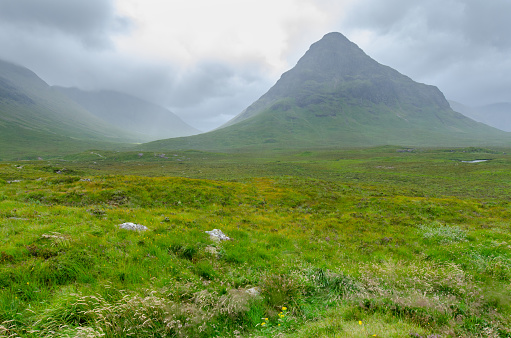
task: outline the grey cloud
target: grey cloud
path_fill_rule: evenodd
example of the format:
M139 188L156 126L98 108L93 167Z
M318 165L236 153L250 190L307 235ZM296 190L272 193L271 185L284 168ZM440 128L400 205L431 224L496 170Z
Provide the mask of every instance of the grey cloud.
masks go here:
M212 60L204 55L198 64L185 67L166 61L117 52L111 42L112 35L129 32L131 22L115 13L114 0L0 0L0 58L15 62L31 69L50 84L77 87L88 90L108 89L126 92L169 108L189 123L202 130L209 130L220 125L239 113L268 90L275 82L280 74L272 74L266 68L265 59L243 58L226 61ZM379 62L390 66L418 81L438 86L448 98L472 105L511 100L511 62L508 56L511 49L511 21L507 18L511 10L511 3L506 0L481 1L477 0L435 0L421 1L399 0L356 0L347 8L343 8L342 19L330 26L330 31L341 31ZM283 22L288 36L281 54L289 60L291 68L312 43L328 32L318 32L312 23L299 21ZM332 13L336 7L333 0L315 0L314 3L324 4ZM357 41L360 32L370 32L368 40Z
M234 117L265 93L269 89L272 84L267 80L261 79L247 84L240 83L237 85L231 84L229 96L204 96L201 101L194 105L184 106L175 106L169 105L168 108L180 116L183 120L202 131L208 131L214 128L218 127Z
M511 47L511 36L509 33L511 30L511 22L510 18L511 8L511 2L504 0L480 1L471 0L466 2L465 9L465 19L463 23L463 31L466 32L465 36L473 42L479 44L488 46L508 51Z
M107 82L103 79L99 84L105 88L92 88L96 89L113 89L121 91L137 96L165 107L181 117L184 121L203 131L207 131L224 124L228 120L238 114L267 91L273 83L263 75L258 73L259 66L251 62L239 63L234 65L221 62L207 61L186 70L168 64L138 63L136 68L130 67L128 62L121 65L111 65L110 69L102 68L104 74L109 74Z
M88 86L99 81L103 81L116 73L122 73L119 69L126 68L130 60L117 54L112 50L107 50L100 53L84 48L81 42L58 34L54 35L34 35L24 31L0 29L0 44L4 47L0 52L0 58L20 64L34 71L49 84L78 85Z
M507 19L511 11L511 2L504 0L487 1L469 0L432 0L425 2L402 0L361 0L353 3L346 20L339 24L346 33L356 36L360 32L370 32L370 40L361 46L367 53L378 61L394 68L418 81L436 85L450 98L471 104L484 104L492 100L511 101L511 82L501 75L511 73L511 67L507 55L511 49L511 20Z
M425 2L402 0L388 0L384 1L368 0L362 0L355 3L350 10L350 14L345 21L345 25L351 27L367 28L378 34L387 35L398 35L404 38L414 36L418 30L429 33L439 33L459 36L469 43L507 49L511 48L511 21L508 16L511 11L511 2L504 0L481 1L477 0L432 0Z
M1 0L0 5L0 21L6 30L13 27L30 31L33 35L62 34L72 36L79 39L86 47L103 48L109 46L109 34L128 31L131 24L129 19L116 15L113 0L93 0L81 1L59 0Z
M200 104L212 98L232 98L236 96L238 92L244 88L251 88L254 84L258 84L266 81L261 70L261 65L249 60L248 61L229 64L225 62L215 61L204 61L192 68L184 70L175 74L171 91L166 102L176 107L184 108Z
M257 59L241 60L231 63L214 60L205 61L187 68L165 61L157 61L132 55L122 55L111 49L101 51L85 49L80 42L61 35L35 36L25 31L0 29L0 58L23 65L33 70L44 80L50 84L71 87L76 87L86 90L100 90L104 89L121 91L161 105L168 108L195 127L207 131L222 124L229 118L239 113L264 93L274 83L264 75L264 63Z
M216 63L203 63L185 71L176 79L170 100L175 106L184 107L200 103L206 98L212 96L224 96L227 90L230 86L230 82L235 75L234 70L224 64Z

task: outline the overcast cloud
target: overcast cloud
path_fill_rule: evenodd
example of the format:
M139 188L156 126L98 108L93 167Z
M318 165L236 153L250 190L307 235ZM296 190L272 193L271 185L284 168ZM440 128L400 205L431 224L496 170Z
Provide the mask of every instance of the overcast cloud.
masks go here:
M267 91L285 71L293 67L309 46L328 32L340 31L380 63L388 65L418 81L438 86L448 98L471 105L476 105L511 100L511 19L511 2L504 0L435 0L421 1L399 0L243 0L192 0L188 1L172 0L1 0L0 7L0 58L26 66L52 85L73 86L88 90L108 89L126 92L165 106L196 128L207 130L217 127L236 115Z

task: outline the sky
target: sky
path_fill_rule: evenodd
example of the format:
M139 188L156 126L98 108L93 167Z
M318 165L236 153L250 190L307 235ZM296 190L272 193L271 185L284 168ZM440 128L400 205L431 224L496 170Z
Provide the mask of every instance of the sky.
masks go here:
M0 0L0 59L17 63L32 70L49 84L91 90L114 90L131 94L166 107L189 124L203 131L214 129L237 115L266 92L279 78L282 73L292 68L314 42L333 31L342 33L378 62L391 67L419 82L437 86L447 98L472 106L511 101L511 1L503 0L273 0Z

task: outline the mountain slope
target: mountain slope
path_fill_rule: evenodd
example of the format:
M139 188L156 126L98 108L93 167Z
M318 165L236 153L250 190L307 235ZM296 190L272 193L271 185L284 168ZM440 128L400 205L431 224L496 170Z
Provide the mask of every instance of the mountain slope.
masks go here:
M91 147L110 146L123 142L137 141L125 131L110 125L99 119L77 104L49 86L34 73L26 68L6 62L0 60L0 158L24 157L42 154L55 154L86 149Z
M441 92L436 87L418 83L391 68L380 64L368 56L356 45L339 33L328 33L319 42L314 43L293 69L283 74L277 83L264 95L222 128L209 133L186 138L154 142L143 146L150 149L164 148L175 149L190 148L212 150L253 147L287 148L300 147L334 147L367 146L393 144L412 146L446 146L492 144L508 144L511 138L508 134L474 121L452 110Z
M448 101L453 109L453 110L457 111L470 118L507 132L511 132L511 102L504 102L475 107L470 107L454 101Z
M147 141L175 137L194 135L200 132L183 121L176 115L168 110L155 104L148 102L130 95L112 91L101 91L89 92L74 88L53 87L82 106L97 117L131 132L137 133Z

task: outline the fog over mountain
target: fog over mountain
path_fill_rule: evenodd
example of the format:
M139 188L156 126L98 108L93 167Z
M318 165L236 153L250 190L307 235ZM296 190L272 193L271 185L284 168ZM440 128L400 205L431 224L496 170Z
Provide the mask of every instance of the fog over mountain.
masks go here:
M511 102L502 102L481 106L471 107L455 101L448 101L454 110L463 114L475 120L504 131L511 132Z
M57 90L70 98L96 116L109 123L138 135L146 141L175 137L187 136L200 133L200 131L188 125L172 112L155 104L151 103L130 95L113 91L83 91L75 88L53 87Z
M309 45L331 30L341 32L379 62L387 65L420 82L435 85L450 99L472 106L480 106L498 102L511 102L511 67L510 2L506 0L481 1L451 0L412 1L403 0L284 0L277 2L268 0L235 2L229 0L184 2L151 0L101 0L79 1L57 0L2 0L0 4L0 59L11 61L31 69L49 84L91 91L108 90L127 93L169 109L195 128L209 130L224 124L265 93L284 71L294 66Z
M95 116L83 107L51 87L29 69L7 62L0 60L0 159L11 158L37 158L48 154L58 155L81 150L102 147L106 148L117 147L126 142L136 142L144 139L126 131Z

